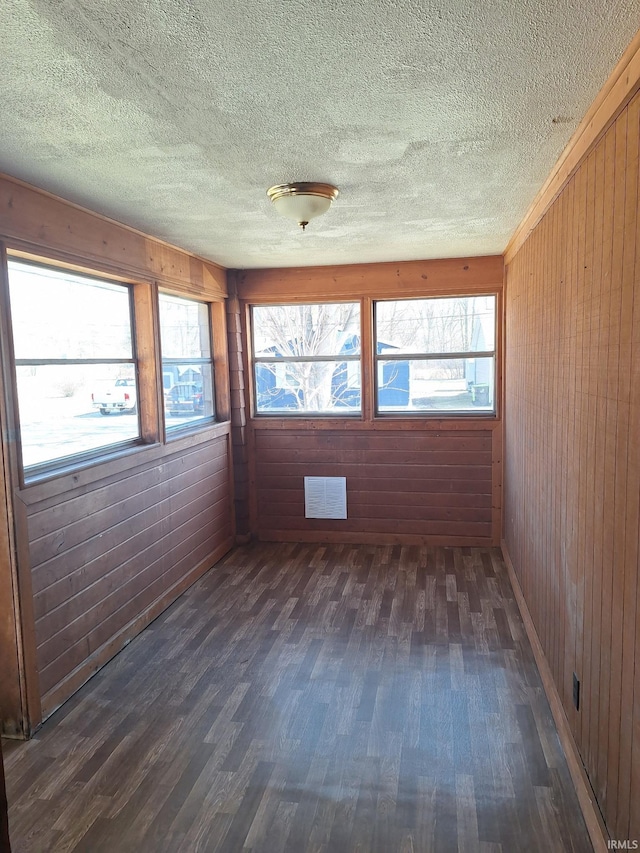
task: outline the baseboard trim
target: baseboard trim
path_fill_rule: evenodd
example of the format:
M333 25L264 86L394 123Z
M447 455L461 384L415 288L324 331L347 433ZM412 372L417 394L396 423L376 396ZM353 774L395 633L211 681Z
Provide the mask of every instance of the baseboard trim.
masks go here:
M311 530L257 529L257 541L268 542L287 542L329 544L382 545L416 545L423 546L430 545L442 547L464 546L490 548L496 544L490 536L484 537L468 537L441 535L397 533L378 533L351 531L352 532Z
M585 770L546 657L539 638L511 560L506 542L502 539L501 548L509 577L525 628L541 677L542 682L551 710L583 815L595 853L607 853L609 836Z

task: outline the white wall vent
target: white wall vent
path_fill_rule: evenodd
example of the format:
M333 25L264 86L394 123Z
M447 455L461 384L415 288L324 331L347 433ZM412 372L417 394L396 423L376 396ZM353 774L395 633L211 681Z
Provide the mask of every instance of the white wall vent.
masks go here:
M346 490L346 477L308 477L304 476L305 498L305 518L347 519Z

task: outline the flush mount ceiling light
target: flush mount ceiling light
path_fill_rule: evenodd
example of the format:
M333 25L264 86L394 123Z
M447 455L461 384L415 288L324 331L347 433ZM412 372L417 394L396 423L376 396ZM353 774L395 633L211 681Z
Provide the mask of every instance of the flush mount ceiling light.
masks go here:
M338 189L334 186L329 184L312 182L299 182L274 186L267 190L267 194L280 214L297 222L304 229L311 220L327 211L338 194Z

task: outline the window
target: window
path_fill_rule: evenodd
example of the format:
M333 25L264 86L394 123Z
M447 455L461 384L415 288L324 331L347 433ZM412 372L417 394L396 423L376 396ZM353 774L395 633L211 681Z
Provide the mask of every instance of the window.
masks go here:
M208 304L170 295L159 294L159 305L165 421L167 429L173 429L212 419L215 413L213 390L213 369L211 339L210 310Z
M253 307L252 316L256 413L261 414L342 414L359 413L361 404L360 335L360 307L358 303L326 303Z
M26 475L78 454L91 454L140 437L137 410L136 365L133 345L130 290L129 286L78 275L62 270L11 259L8 264L10 302L23 467Z
M495 329L496 297L490 295L377 302L375 307L376 395L377 412L494 413L495 361Z

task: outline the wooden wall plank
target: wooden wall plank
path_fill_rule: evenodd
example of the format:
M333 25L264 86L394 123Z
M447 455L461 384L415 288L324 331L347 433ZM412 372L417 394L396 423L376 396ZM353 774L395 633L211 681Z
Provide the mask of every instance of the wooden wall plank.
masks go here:
M505 252L505 262L509 264L519 251L580 164L582 159L618 114L637 92L640 85L640 34L639 30L596 97L524 216L511 238Z
M603 578L602 576L600 667L597 761L597 795L601 802L605 801L609 744L609 698L612 658L612 619L614 602L612 592L616 518L615 511L616 415L616 400L607 395L604 432L605 438L602 504L604 509L602 555ZM605 211L610 211L610 225L607 232L608 254L603 263L603 286L609 297L609 309L607 327L608 350L605 369L607 378L619 374L619 341L612 332L620 323L620 298L621 294L619 268L622 258L622 242L624 215L624 185L617 177L616 140L621 137L620 123L605 137Z
M608 290L609 280L603 269L609 255L607 248L608 224L612 217L612 198L605 182L606 139L595 151L594 227L593 232L593 273L594 295L592 311L592 343L589 356L590 373L593 378L592 385L592 429L593 439L592 450L594 462L593 481L593 494L602 495L604 490L605 449L607 429L606 415L607 401L606 391L609 338L609 329L607 316L609 300ZM587 674L585 688L588 693L584 718L588 731L586 735L588 762L590 767L596 767L598 762L599 694L601 680L602 602L604 575L602 558L605 513L597 501L592 501L590 508L593 544L591 558L592 593L590 611L586 616L591 628L587 642L589 663L585 670Z
M454 510L468 508L474 508L478 511L487 511L487 495L480 493L475 489L469 493L454 493L448 492L444 494L440 491L428 492L418 489L414 492L406 490L403 483L403 491L396 493L395 502L396 507L428 507ZM302 484L298 479L297 486L294 480L292 489L279 488L269 489L264 487L261 491L261 498L264 508L276 504L281 505L286 513L286 503L299 503L303 498L304 493ZM374 506L381 505L388 508L389 502L388 493L371 489L359 491L356 487L357 483L351 483L349 495L350 500L363 505Z
M7 853L11 853L11 847L9 835L8 806L7 800L3 757L1 743L0 745L0 849Z
M458 480L469 483L484 482L488 488L491 483L491 463L465 466L459 465L420 465L416 463L407 465L394 464L390 467L380 463L363 449L360 453L361 461L357 460L349 464L345 459L325 460L319 463L324 473L320 476L345 476L350 479L359 477L365 471L369 479L379 478L387 482L408 479L424 479L432 482L437 481L445 482L449 481L452 492ZM267 463L259 462L256 467L258 478L273 479L301 476L302 471L310 467L310 462L306 460L299 462L288 462L283 458L279 462Z
M20 634L18 583L13 518L10 512L11 476L4 446L0 448L0 655L0 709L1 733L12 736L23 735L23 721L28 715L24 686L25 674L22 658L22 638ZM6 435L6 415L3 401L0 397L0 430Z
M640 799L640 667L636 663L634 682L634 701L632 717L632 749L630 758L631 764L630 797L630 816L628 838L640 838L640 810L636 807ZM636 627L635 650L640 649L640 583L638 583L636 594ZM640 342L636 339L636 352L640 351ZM638 548L640 551L640 525L638 531Z
M226 316L226 305L221 302L214 302L211 306L212 336L212 350L214 362L216 396L215 400L216 416L220 421L229 421L231 416L231 403L230 370L228 344Z
M11 360L12 333L8 318L7 264L5 247L0 244L0 423L0 494L2 502L0 513L0 684L0 732L13 737L28 737L41 720L40 691L36 666L32 589L26 536L24 524L24 507L14 504L13 496L18 480L18 437L12 425L15 421L16 395L11 392L15 370Z
M550 378L548 398L556 398L560 392L559 358L559 327L561 323L561 311L558 304L558 295L562 290L561 255L559 248L562 243L563 212L562 203L554 210L552 236L553 250L550 254L551 277L554 283L554 299L550 301L548 339L551 362L549 366ZM549 574L549 588L545 600L554 602L554 607L548 611L548 627L550 638L550 660L552 669L557 675L558 669L558 639L559 615L561 596L559 592L561 581L561 574L558 570L559 562L556 545L550 535L549 531L557 528L559 517L559 502L557 498L561 471L555 468L550 486L549 517L545 547L553 554ZM559 459L562 433L557 429L557 413L549 406L553 413L547 425L548 437L553 458Z
M562 432L562 487L560 495L560 526L559 530L560 570L562 574L562 598L560 605L563 645L560 651L560 667L554 675L564 708L572 708L572 697L571 680L575 655L575 636L573 622L575 591L573 576L575 541L572 512L575 499L575 481L573 469L573 428L576 408L575 403L576 386L575 375L576 347L576 273L574 260L577 256L574 247L577 232L574 226L577 192L574 180L562 195L566 198L566 222L563 259L564 275L560 299L563 321L560 331L562 340L559 352L563 362L565 379L562 393L568 404L560 417L558 429Z
M246 302L307 301L311 299L349 299L365 297L390 298L405 298L413 296L493 292L502 288L504 272L502 256L481 257L334 266L247 270L239 273L237 286L239 298Z
M441 430L430 432L425 425L422 431L411 431L409 448L403 446L404 439L402 432L398 432L399 427L391 423L389 430L378 432L368 431L363 424L357 434L342 432L342 425L334 426L332 430L304 430L288 421L289 430L281 431L279 421L273 427L266 423L256 427L256 448L261 455L271 449L275 452L286 450L307 454L315 450L325 453L328 449L353 452L362 448L363 439L359 432L367 432L366 443L369 450L388 454L389 461L399 461L394 456L409 453L410 461L418 454L429 452L454 454L455 459L461 453L484 454L484 458L489 460L492 447L491 430L486 424L474 432ZM295 433L295 444L292 448L291 433Z
M625 531L623 607L622 622L622 658L621 709L630 709L630 713L622 713L620 727L620 761L618 783L618 824L628 837L631 810L637 810L637 802L631 802L631 787L633 743L634 670L640 649L635 646L636 605L639 559L637 530L640 522L640 395L638 386L640 379L640 352L638 348L638 326L640 319L640 215L638 217L640 168L640 95L628 107L628 134L627 155L629 183L627 189L627 204L635 203L634 215L629 217L625 231L625 257L628 249L628 276L623 283L623 300L625 300L625 283L628 288L628 314L623 319L621 330L621 344L624 354L620 368L627 371L629 381L625 391L628 408L627 490L625 506Z
M204 443L137 473L134 469L127 478L97 485L91 495L71 493L30 505L27 526L30 534L38 666L43 697L54 692L57 703L62 699L58 687L70 677L140 615L145 612L195 566L199 566L233 541L228 466L228 438L223 434L211 443Z
M109 496L114 495L116 490L102 490L106 493L103 497L104 505L82 517L74 516L71 511L65 512L70 521L63 523L65 527L55 529L38 538L32 535L30 546L30 554L34 569L34 590L36 594L56 578L55 571L51 573L51 568L62 554L65 560L73 559L73 549L81 548L91 538L113 528L129 519L133 515L144 512L147 507L141 508L139 494L128 495L113 504L108 503ZM219 487L224 484L224 468L220 472L196 469L191 471L182 472L181 476L173 478L169 481L180 491L187 488L205 489ZM162 482L155 481L149 488L149 502L152 506L162 500L169 501L172 495L167 496L167 489ZM34 514L36 523L49 524L48 513L44 511ZM34 531L35 525L30 522L30 529ZM64 577L67 573L63 570L60 574Z
M159 597L145 610L139 613L119 631L51 690L42 697L42 710L45 717L49 716L71 695L165 609L183 592L200 577L228 551L230 546L228 541L224 541L213 553L199 564L194 565L182 574L174 584L164 589Z
M103 513L109 513L113 520L128 518L141 507L141 496L145 491L177 478L176 489L183 481L186 487L201 478L205 472L197 470L204 457L212 472L224 469L226 456L225 443L220 437L208 443L209 451L204 453L202 444L178 454L170 453L150 467L130 466L126 476L98 481L88 494L84 487L69 491L63 500L46 500L29 504L30 543L33 550L42 538L55 535L56 554L66 545L72 546L75 534L78 543L96 524L100 526L105 523L102 517ZM32 554L36 566L41 561L36 554ZM152 492L150 503L155 500Z
M596 164L599 148L590 153L585 164L587 169L587 199L584 241L584 275L581 292L583 310L582 365L580 388L582 397L581 444L583 450L582 463L579 542L582 549L580 563L583 578L582 583L583 599L578 618L580 644L578 655L583 685L583 704L580 716L580 742L588 767L591 760L589 737L589 720L591 708L587 701L588 679L591 667L590 640L593 627L590 618L592 603L594 574L593 557L593 518L594 470L596 462L594 448L594 408L596 375L593 369L593 355L595 344L595 326L597 322L597 310L594 297L595 277L594 263L595 245L595 212L597 204Z
M148 585L144 585L147 579L140 574L121 588L132 596L128 599L118 594L119 604L115 610L84 614L79 623L74 622L69 626L75 633L63 632L51 642L39 648L39 670L43 696L55 688L106 644L126 626L161 597L164 590L183 575L186 568L200 564L231 536L231 525L227 528L210 528L208 536L194 549L184 542L179 542L163 555L157 546L149 550L151 556L155 556L162 569ZM193 520L201 524L205 515L203 511ZM92 627L86 630L90 618Z
M91 271L93 263L106 272L148 281L160 280L190 294L221 298L226 297L226 272L217 265L197 258L185 251L80 207L8 176L0 175L0 237L15 247L70 263L76 268Z
M443 522L425 525L418 534L415 525L389 521L381 531L372 525L370 530L361 530L362 526L347 522L344 529L325 523L315 522L309 525L288 524L286 528L281 526L262 529L258 532L262 541L291 541L313 541L333 543L339 542L365 544L373 542L377 544L407 544L435 545L438 539L448 542L454 541L458 544L471 546L480 541L486 543L490 539L491 533L490 525L468 525L463 536L456 533L460 528Z
M182 518L189 519L203 501L210 510L229 496L226 482L223 477L217 488L212 482L205 480L189 493L189 500L177 511L170 506L170 500L165 499L149 512L141 513L136 517L135 525L129 525L124 533L121 525L116 528L107 528L104 536L99 532L76 549L52 560L51 564L38 567L39 584L43 587L34 594L34 611L40 638L54 632L58 627L46 628L49 623L55 626L65 625L85 609L102 600L107 591L114 591L129 576L123 573L123 567L131 560L133 571L145 571L137 563L144 548L157 544L166 534L163 510L167 511L178 524ZM89 548L96 539L106 539L103 549ZM56 575L49 569L55 567ZM130 536L132 530L138 531Z
M494 496L492 431L465 434L398 432L343 434L339 431L323 432L299 432L292 428L286 431L262 429L256 432L256 463L254 467L258 534L264 538L272 538L274 529L303 532L322 531L327 538L334 532L341 542L350 533L354 542L373 534L420 536L424 542L431 537L467 537L491 543L494 518ZM304 476L347 476L348 519L327 521L304 518Z
M504 537L515 571L575 741L612 838L637 838L640 794L640 692L637 688L639 620L640 432L640 241L638 148L640 137L640 95L636 93L579 164L565 187L508 261L506 287ZM582 681L580 710L572 706L572 672Z
M9 515L6 497L11 492L5 478L5 467L0 453L0 493L2 500L0 507L0 683L3 687L0 691L0 730L3 734L16 737L24 735L24 720L29 717L25 691L25 672L23 660L23 643L20 631L20 620L19 599L17 587L18 579L13 531L13 520ZM3 421L0 414L0 426Z
M152 443L158 440L160 415L158 401L162 399L162 377L159 328L156 321L157 313L157 289L149 284L141 284L133 288L134 314L135 349L137 361L138 391L139 399L145 401L145 406L138 407L140 420L140 437L144 443Z
M74 270L98 273L133 283L136 341L141 401L141 445L60 473L21 483L15 411L7 411L15 397L15 379L9 351L8 304L0 305L3 349L2 401L0 407L3 440L2 459L7 466L7 533L16 537L10 552L16 556L10 567L0 566L0 589L7 594L0 607L0 673L12 683L11 708L0 702L5 728L19 715L13 727L27 734L89 676L223 554L234 542L229 370L224 299L227 293L226 272L216 265L8 177L0 176L0 236L3 265L6 246L18 257L47 259ZM198 429L167 436L162 426L162 395L157 314L157 289L211 301L217 416L226 422L202 424Z
M247 423L247 410L248 406L246 385L245 344L242 322L243 309L237 296L237 271L231 269L228 273L228 287L229 297L226 301L229 378L230 389L234 396L229 400L231 424L231 438L233 454L233 483L235 534L239 541L247 541L251 533L249 483L249 458L251 451L251 445Z
M238 402L238 418L248 418L243 437L246 449L246 499L250 528L262 538L304 536L315 531L327 542L333 534L337 541L379 541L387 533L394 541L443 542L448 535L463 543L499 544L502 519L502 471L501 400L496 400L496 417L468 415L436 418L420 416L375 417L373 369L373 300L379 298L403 298L490 293L496 294L499 322L502 315L503 262L499 256L377 264L234 271L233 289L245 311L241 315L242 338L233 345L242 348L244 376ZM281 418L251 415L249 310L255 304L334 300L359 301L362 313L361 345L363 358L362 411L358 417ZM361 495L349 507L350 519L318 525L301 517L303 476L347 476L349 493ZM499 388L502 374L502 349L497 341L496 368ZM475 512L437 512L438 500L444 509L460 510L465 507ZM398 517L397 507L413 507L403 520ZM390 510L381 513L378 494L382 494ZM422 504L413 499L421 494Z

